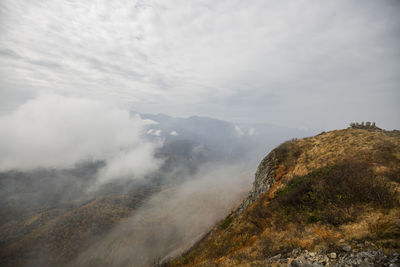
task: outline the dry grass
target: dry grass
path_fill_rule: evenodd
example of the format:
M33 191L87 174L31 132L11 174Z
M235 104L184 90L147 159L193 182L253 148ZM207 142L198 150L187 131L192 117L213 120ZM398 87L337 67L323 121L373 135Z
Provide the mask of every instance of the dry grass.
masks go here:
M366 241L372 240L379 244L383 245L383 247L395 247L399 248L400 246L399 242L400 238L400 208L397 207L388 211L376 210L371 210L360 217L356 222L344 225L341 228L342 231L347 240L351 240Z
M332 251L338 248L341 244L352 240L371 241L383 248L400 248L400 210L399 206L400 154L400 132L388 132L376 130L349 129L324 133L314 137L285 142L273 151L277 158L274 169L276 183L272 187L269 192L264 194L236 218L229 218L222 222L223 227L216 227L202 240L180 258L170 264L173 266L213 266L217 261L219 266L265 266L265 259L279 253L284 253L298 247L310 250ZM266 164L261 164L259 168L265 168Z
M17 266L24 265L26 261L30 261L34 262L40 259L48 263L46 264L38 262L37 265L46 266L65 263L88 246L88 241L95 237L108 231L112 226L123 218L131 214L138 200L128 195L122 195L114 196L110 195L96 199L87 203L76 209L54 209L42 212L24 220L12 222L4 225L0 228L0 239L2 240L0 254L0 265L5 266Z

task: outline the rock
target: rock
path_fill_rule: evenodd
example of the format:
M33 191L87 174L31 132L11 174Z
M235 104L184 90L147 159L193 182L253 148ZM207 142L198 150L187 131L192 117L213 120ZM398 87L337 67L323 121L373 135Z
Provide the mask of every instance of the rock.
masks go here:
M302 262L302 263L306 261L305 257L303 255L299 256L296 260Z
M370 267L377 266L385 266L400 267L400 256L398 252L394 251L386 255L382 250L366 249L360 252L357 252L348 245L344 244L350 247L350 251L337 253L338 252L332 252L324 255L323 251L309 252L305 250L303 251L299 248L294 250L290 253L282 254L284 255L279 254L271 258L270 259L282 266L309 267L318 267L327 266L342 267L349 266L347 267L356 266Z
M318 258L318 263L325 263L329 262L329 258L325 255L320 255L319 260Z
M278 254L268 259L272 260L270 261L276 261L280 259L281 258L281 254Z
M374 264L367 262L362 262L361 261L360 266L365 267L374 267Z
M313 267L313 265L309 263L304 263L300 261L294 260L290 263L290 266L293 267Z
M298 248L294 249L293 249L291 254L294 256L298 256L301 252L302 251Z
M360 258L364 259L366 258L373 259L374 257L371 253L364 251L359 253L356 255Z
M342 250L346 252L348 252L352 251L352 247L347 244L345 244L342 246Z
M322 267L324 266L315 262L311 264L313 265L311 266L316 267Z
M286 258L281 258L281 259L277 261L280 263L288 263L288 259Z
M262 160L256 172L255 177L252 188L247 197L241 204L237 210L236 215L240 214L251 204L258 199L260 195L268 191L272 185L276 182L274 178L274 168L276 164L276 152L273 150Z
M378 256L379 253L376 251L370 250L369 253L370 254L374 257Z

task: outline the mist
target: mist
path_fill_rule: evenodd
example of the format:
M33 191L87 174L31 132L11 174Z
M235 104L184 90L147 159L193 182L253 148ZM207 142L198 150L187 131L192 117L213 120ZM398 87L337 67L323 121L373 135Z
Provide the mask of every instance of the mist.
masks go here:
M181 254L209 231L213 226L238 206L249 190L257 163L271 148L287 139L308 134L306 131L266 124L243 124L196 116L186 118L172 117L165 114L144 114L116 105L82 97L75 97L56 94L43 94L27 101L8 113L0 116L0 238L1 258L15 266L51 266L55 264L62 266L115 266L125 265L148 266Z
M40 168L53 168L60 169L71 168L82 162L93 162L104 161L105 165L100 171L98 178L98 183L104 183L112 179L121 178L141 179L147 174L160 168L161 160L154 157L154 153L161 143L151 142L144 138L146 127L155 123L149 120L143 120L138 115L131 117L128 111L93 100L52 94L44 94L23 104L11 113L0 117L0 171L8 171L13 170L28 171Z
M149 199L131 216L113 228L111 232L99 241L95 242L73 262L68 266L89 266L93 265L100 266L148 266L156 262L161 262L176 256L182 253L197 241L218 222L237 206L247 193L250 187L253 174L248 165L241 165L207 164L185 182L177 186L167 186Z
M255 136L253 132L247 135L234 123L202 117L176 118L163 115L139 114L130 110L96 100L52 94L43 94L24 103L11 112L0 116L0 228L3 259L14 261L13 265L46 266L57 264L74 266L99 265L116 266L127 263L136 266L147 266L153 262L175 256L191 246L215 224L236 207L247 192L251 184L255 150L251 153ZM65 240L65 248L59 248L60 238ZM33 245L45 241L44 247ZM59 258L58 262L52 262L51 258ZM14 250L21 245L22 251Z

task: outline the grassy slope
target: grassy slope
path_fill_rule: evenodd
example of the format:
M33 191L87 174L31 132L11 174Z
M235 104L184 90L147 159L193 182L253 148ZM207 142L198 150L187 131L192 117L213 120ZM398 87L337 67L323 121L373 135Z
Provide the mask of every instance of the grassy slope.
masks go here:
M264 266L267 258L278 253L284 253L298 247L310 250L331 251L338 249L340 245L351 240L373 241L379 247L386 249L400 249L400 243L400 132L396 131L389 132L380 130L346 129L320 134L314 137L289 141L284 143L271 152L275 154L273 165L275 182L271 189L248 207L243 213L237 216L231 214L211 231L191 249L181 257L174 260L170 266ZM260 163L259 169L265 168L266 161Z
M110 195L97 198L77 208L54 208L39 213L33 216L19 220L13 221L1 226L0 231L0 240L2 240L0 246L0 266L18 266L27 264L31 266L35 265L40 266L53 266L62 264L72 259L80 251L86 247L93 238L100 236L108 231L113 225L131 214L139 202L139 200L129 195Z

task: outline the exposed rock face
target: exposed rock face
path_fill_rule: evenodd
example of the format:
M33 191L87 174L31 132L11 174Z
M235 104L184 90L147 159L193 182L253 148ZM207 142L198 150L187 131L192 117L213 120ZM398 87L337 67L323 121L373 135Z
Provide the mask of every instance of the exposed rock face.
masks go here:
M350 123L350 128L357 129L370 129L381 130L380 128L376 126L375 122L370 123L372 122L367 121L366 123L362 122L363 123L353 123L355 122Z
M237 208L236 215L241 214L248 206L258 199L260 195L268 191L275 182L274 176L275 178L274 172L276 165L277 160L275 150L273 150L262 160L257 169L255 176L255 180L254 180L252 189L249 193L247 197L242 203L238 209Z

